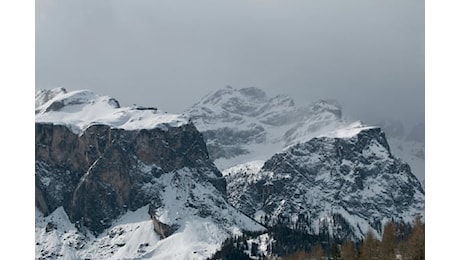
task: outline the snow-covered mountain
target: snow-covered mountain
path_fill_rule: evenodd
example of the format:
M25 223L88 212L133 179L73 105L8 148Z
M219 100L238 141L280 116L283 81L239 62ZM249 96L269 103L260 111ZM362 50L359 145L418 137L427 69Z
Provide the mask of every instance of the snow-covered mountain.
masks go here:
M231 206L226 199L226 183L220 172L210 160L202 136L186 116L168 114L155 108L135 107L121 107L115 99L98 95L88 90L68 92L64 89L36 92L35 153L36 157L35 184L36 214L36 258L83 259L129 259L138 258L161 259L204 259L212 255L226 238L246 230L263 230L264 228Z
M227 238L249 231L259 231L258 235L246 241L259 241L265 253L275 239L266 229L276 225L304 231L314 235L330 236L338 241L361 238L369 229L380 237L383 224L390 219L411 222L416 215L424 216L424 189L413 173L423 172L408 158L423 158L424 146L419 149L415 144L421 143L421 127L416 128L407 135L395 124L382 127L367 126L360 122L351 123L343 118L340 103L332 100L321 100L305 106L296 106L292 98L285 95L269 97L260 89L227 87L208 94L182 114L169 114L154 107L121 107L117 100L85 90L67 92L64 88L36 91L35 122L35 188L36 214L35 218L36 258L65 259L205 259L213 255ZM388 139L384 132L388 130L392 137Z
M296 229L304 229L313 234L324 232L337 239L361 239L370 228L379 237L387 220L393 219L411 222L417 215L424 216L424 190L416 177L412 174L408 165L392 155L384 134L379 128L365 126L358 122L347 127L290 147L284 151L276 154L265 162L257 161L233 167L224 171L228 184L229 201L236 207L255 219L269 226L280 224Z
M197 127L203 134L212 157L226 178L229 200L233 205L256 220L269 226L277 224L301 225L312 234L318 234L321 228L328 228L332 237L360 239L368 229L374 230L377 236L381 235L383 224L391 218L410 222L417 215L424 216L424 191L413 172L421 173L418 162L411 168L403 159L410 159L396 147L399 152L394 153L381 128L366 126L362 122L349 123L343 117L340 104L332 100L321 100L305 106L296 106L290 97L283 95L270 98L262 90L255 88L234 89L230 86L208 94L187 111ZM405 132L399 128L397 124L385 125L397 141L398 130L403 137ZM407 150L416 146L403 146ZM407 145L409 141L404 139Z
M334 130L345 127L349 124L342 114L341 106L336 100L319 100L310 104L297 106L292 98L282 94L270 98L263 90L253 87L238 89L228 86L208 94L186 111L198 129L205 138L210 156L220 170L257 160L266 160L276 153L291 145L308 140ZM385 133L393 154L409 164L412 171L423 184L425 177L424 145L424 124L417 125L410 131L406 133L403 123L397 120L386 120L376 123Z
M120 107L119 102L113 98L106 96L100 96L93 92L88 90L81 90L69 92L62 88L48 90L41 90L36 93L36 100L35 121L38 123L48 123L64 125L75 133L80 134L93 125L106 125L114 128L128 130L151 129L156 128L179 127L189 123L189 119L183 115L169 114L161 111L154 107L140 107L136 106L130 107Z
M285 95L278 95L274 97L268 97L264 91L254 87L238 89L228 86L226 88L215 91L208 94L186 111L193 121L199 131L203 133L211 158L221 170L243 163L255 160L266 160L275 153L290 145L310 139L322 133L336 129L344 124L342 117L341 108L337 101L329 100L321 100L310 105L297 107L292 98Z

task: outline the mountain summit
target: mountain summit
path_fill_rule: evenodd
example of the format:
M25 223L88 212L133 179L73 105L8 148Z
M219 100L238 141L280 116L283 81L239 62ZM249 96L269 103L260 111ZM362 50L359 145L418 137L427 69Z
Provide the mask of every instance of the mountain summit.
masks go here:
M131 130L161 128L167 129L168 126L179 127L188 124L189 119L183 115L169 114L152 107L140 107L136 106L126 107L120 107L119 103L116 99L106 96L101 96L89 90L81 90L69 92L62 88L57 89L47 90L36 92L36 100L35 121L41 123L50 123L64 125L76 133L80 134L93 125L105 125L118 129Z
M275 153L288 146L314 137L343 125L341 107L337 101L331 100L321 100L313 103L308 106L296 106L293 99L286 95L278 95L274 97L268 97L264 91L254 87L238 89L228 86L226 88L215 91L208 94L186 111L200 132L202 132L207 144L210 156L221 170L242 162L246 162L254 160L265 160Z
M410 222L417 216L424 216L424 191L417 179L411 172L409 166L392 155L384 134L379 128L363 126L357 123L328 135L315 138L303 143L299 143L273 156L258 167L236 167L228 169L224 172L228 182L229 201L239 209L267 226L284 225L294 229L305 229L312 234L327 232L330 236L340 240L348 239L357 240L362 238L369 229L380 237L384 225L387 221L393 219Z
M35 146L36 251L37 258L57 258L62 256L81 259L160 258L184 258L192 255L199 260L209 257L227 237L240 233L244 230L263 230L264 228L229 205L226 198L226 182L221 173L209 159L205 142L193 124L185 116L164 113L154 108L132 107L122 107L112 98L98 95L90 91L67 91L60 89L38 93L36 103Z

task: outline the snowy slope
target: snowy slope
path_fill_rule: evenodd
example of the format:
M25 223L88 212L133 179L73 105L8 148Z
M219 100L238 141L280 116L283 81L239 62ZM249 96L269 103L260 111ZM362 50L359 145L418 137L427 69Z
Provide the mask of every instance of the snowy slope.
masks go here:
M212 221L198 217L189 219L185 222L183 227L170 237L162 239L154 232L153 223L148 213L148 207L143 207L134 212L128 212L115 223L104 233L96 237L92 235L80 233L69 220L64 210L60 208L47 217L43 217L38 210L36 214L36 243L40 246L36 246L36 256L64 259L205 259L218 249L228 234Z
M202 132L207 144L210 156L221 170L240 164L256 160L266 160L275 153L290 145L310 139L323 133L336 129L344 124L342 117L340 105L334 100L321 100L306 106L296 106L292 98L285 95L278 95L274 97L268 97L264 91L254 87L238 89L229 86L210 93L186 111L200 132Z
M142 129L148 129L169 126L177 127L188 123L188 118L182 115L170 114L160 111L155 108L131 107L120 107L118 101L108 96L101 96L88 90L80 90L68 92L63 88L48 90L41 90L36 93L36 100L35 121L42 123L49 123L65 125L71 129L76 133L81 133L90 126L98 124L108 125L114 128L129 130Z
M82 259L86 258L95 259L119 259L123 258L127 259L144 256L145 251L149 250L160 241L160 237L153 231L153 224L147 212L148 207L144 207L134 212L129 212L123 216L109 229L102 235L95 237L89 233L81 233L70 221L64 209L60 207L51 214L46 217L36 208L35 225L36 257L46 257L59 256L60 259Z
M212 194L212 188L207 185L194 182L187 173L182 172L180 176L174 173L163 175L161 181L166 184L161 196L164 205L156 209L155 217L163 223L177 226L177 230L171 235L163 239L154 231L154 225L147 205L135 211L128 211L117 219L108 229L96 236L89 232L79 230L70 221L62 206L46 217L36 209L36 256L45 257L58 256L67 259L205 259L211 256L220 246L227 237L241 234L242 230L259 231L264 229L250 219L227 204L225 200ZM205 217L202 211L214 212L209 216ZM189 194L193 195L199 201L193 201ZM178 180L183 178L187 180Z

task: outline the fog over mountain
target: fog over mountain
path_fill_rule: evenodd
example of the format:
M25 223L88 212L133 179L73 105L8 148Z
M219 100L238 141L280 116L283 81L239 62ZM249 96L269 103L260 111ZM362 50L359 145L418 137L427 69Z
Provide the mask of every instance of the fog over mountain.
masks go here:
M275 0L193 1L104 1L36 0L36 89L64 87L69 90L90 89L105 95L117 96L122 105L153 105L170 112L182 112L203 96L211 91L230 85L237 88L254 87L262 89L272 96L282 93L292 96L297 104L305 104L320 99L336 99L342 104L344 115L373 124L389 119L402 121L407 135L416 124L424 123L424 29L424 1L368 1L360 0L330 2L326 1L279 1Z

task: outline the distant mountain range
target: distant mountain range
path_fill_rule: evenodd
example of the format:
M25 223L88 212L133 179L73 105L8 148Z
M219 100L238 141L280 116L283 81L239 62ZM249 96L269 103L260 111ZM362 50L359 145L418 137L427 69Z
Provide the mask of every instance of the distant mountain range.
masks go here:
M224 170L230 167L255 160L266 160L274 154L294 144L307 141L312 138L345 127L350 124L343 115L341 106L337 100L319 100L310 104L297 106L292 98L286 95L278 95L274 97L268 97L264 91L254 87L238 89L228 86L208 94L186 111L193 121L198 130L203 133L211 158L220 169ZM400 158L409 163L413 172L423 184L424 180L424 123L419 124L406 134L403 124L397 120L385 120L376 125L385 132L393 155Z

